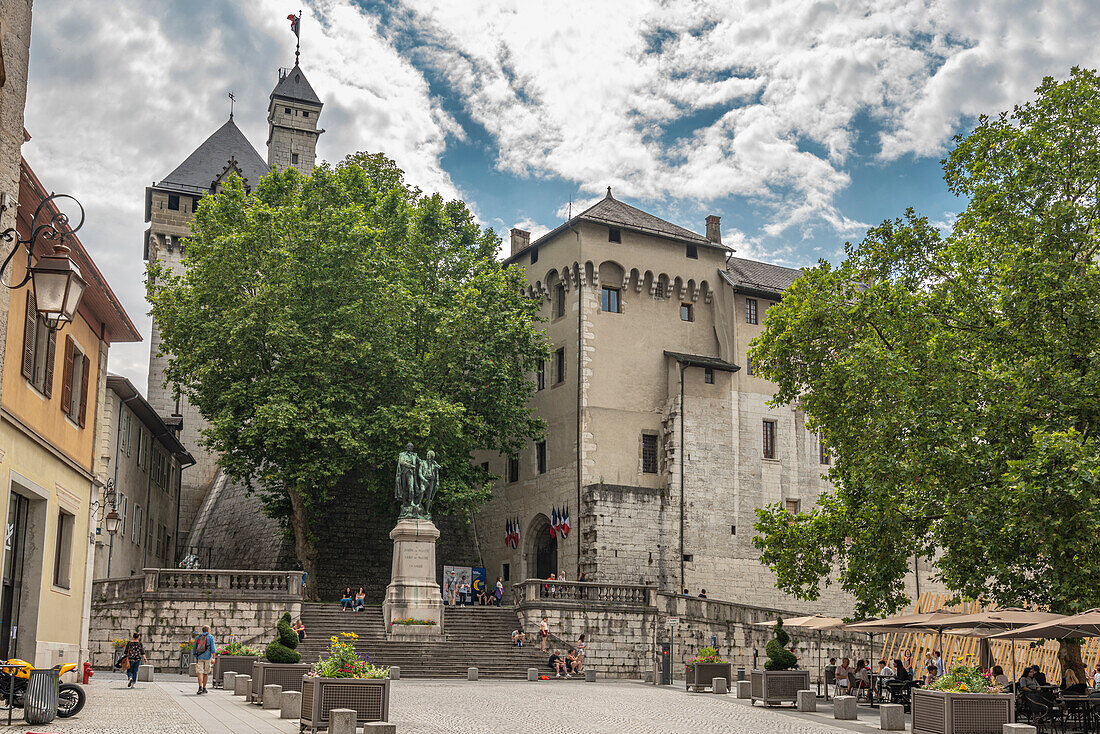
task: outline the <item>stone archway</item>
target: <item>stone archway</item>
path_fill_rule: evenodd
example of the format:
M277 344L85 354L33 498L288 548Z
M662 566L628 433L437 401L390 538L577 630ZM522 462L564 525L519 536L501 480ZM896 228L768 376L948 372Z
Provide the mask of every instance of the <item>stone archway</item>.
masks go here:
M558 565L557 548L557 538L551 527L549 518L542 514L538 514L531 522L527 533L528 543L526 555L527 570L526 577L545 579L552 573L556 573Z

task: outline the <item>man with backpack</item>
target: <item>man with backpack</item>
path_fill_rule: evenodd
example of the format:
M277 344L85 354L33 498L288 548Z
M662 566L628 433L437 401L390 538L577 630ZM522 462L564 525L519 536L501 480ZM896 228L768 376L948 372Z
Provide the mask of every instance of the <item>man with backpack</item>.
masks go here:
M196 636L193 645L193 650L196 661L196 669L198 680L198 695L207 693L206 685L208 678L212 671L215 654L215 644L214 639L210 632L209 626L204 625L200 634Z

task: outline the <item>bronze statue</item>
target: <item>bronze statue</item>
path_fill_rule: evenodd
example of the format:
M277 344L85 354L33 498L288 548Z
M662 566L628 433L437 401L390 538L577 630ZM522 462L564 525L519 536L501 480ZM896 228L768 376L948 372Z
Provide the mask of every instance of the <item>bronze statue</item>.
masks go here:
M439 464L435 460L435 454L434 450L429 450L425 459L420 460L418 466L418 480L419 484L418 501L425 519L430 519L430 506L438 487Z
M410 442L398 457L395 481L395 498L401 501L400 518L431 519L430 506L438 488L439 463L435 459L435 452L429 449L425 459L419 459Z

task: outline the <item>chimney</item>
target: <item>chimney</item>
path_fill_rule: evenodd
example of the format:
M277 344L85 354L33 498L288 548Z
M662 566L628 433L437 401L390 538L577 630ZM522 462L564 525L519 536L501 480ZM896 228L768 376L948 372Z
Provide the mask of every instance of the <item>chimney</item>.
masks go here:
M516 228L511 228L511 255L514 255L529 246L530 242L530 232Z
M720 216L712 215L706 216L706 239L711 242L717 244L721 244Z

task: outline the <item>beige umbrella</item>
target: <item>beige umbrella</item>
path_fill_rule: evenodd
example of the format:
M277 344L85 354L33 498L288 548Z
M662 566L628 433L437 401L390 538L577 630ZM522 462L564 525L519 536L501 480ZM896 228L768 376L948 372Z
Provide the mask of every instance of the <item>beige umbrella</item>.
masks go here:
M1100 636L1100 609L1093 609L1081 614L1070 616L1065 616L993 635L991 639L1058 639Z
M1015 608L1004 608L971 614L963 615L954 620L954 624L943 629L946 633L982 638L979 664L985 667L991 667L987 663L991 662L992 655L988 647L990 637L1000 637L999 632L1027 627L1063 619L1065 616L1045 612ZM1015 642L1012 642L1012 679L1016 680L1017 670Z
M877 633L882 632L915 631L939 631L943 625L963 615L947 610L939 610L932 612L903 615L879 620L869 620L845 625L844 629L852 631Z

